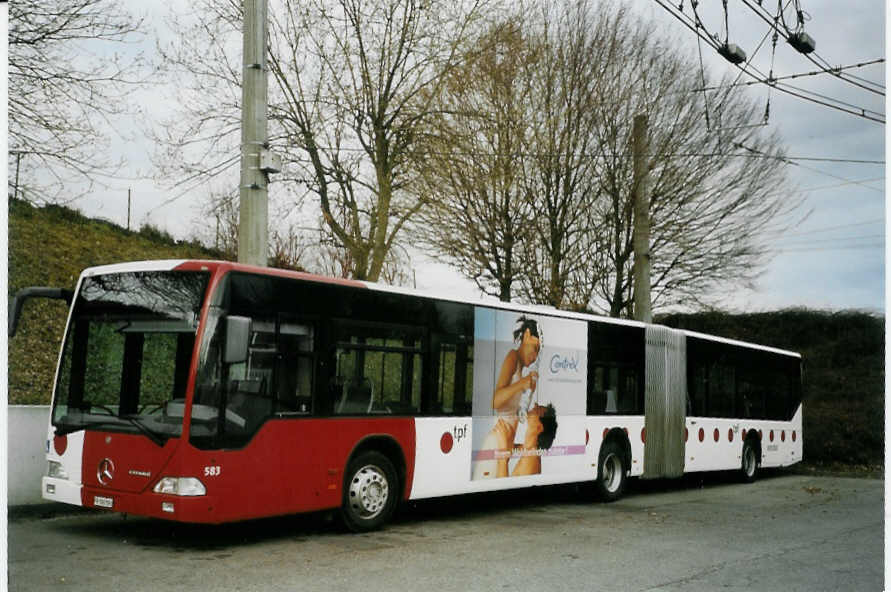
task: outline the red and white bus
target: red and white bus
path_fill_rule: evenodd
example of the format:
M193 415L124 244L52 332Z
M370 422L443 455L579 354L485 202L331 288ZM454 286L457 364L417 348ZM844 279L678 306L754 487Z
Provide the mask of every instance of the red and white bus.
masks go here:
M28 288L12 303L12 329L28 296L64 297L72 301L58 366L47 440L48 473L42 480L42 496L48 500L184 522L217 523L336 508L350 530L369 530L384 524L399 501L570 482L592 482L607 501L619 498L629 477L676 477L692 471L738 470L751 481L760 467L787 466L802 459L801 358L795 353L641 323L497 302L473 303L430 297L398 288L225 262L151 261L87 268L73 291Z

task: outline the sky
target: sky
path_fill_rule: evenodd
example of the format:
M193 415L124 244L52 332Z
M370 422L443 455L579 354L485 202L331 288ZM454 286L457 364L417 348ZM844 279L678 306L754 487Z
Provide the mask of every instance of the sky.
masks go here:
M760 83L740 88L762 105L770 100L770 116L765 131L778 131L791 161L788 167L790 186L777 189L803 202L794 219L802 222L771 241L772 258L753 290L730 289L719 296L723 307L735 311L761 311L797 306L836 310L850 308L884 312L885 212L884 184L885 124L785 94ZM106 188L99 187L73 205L88 215L106 218L125 227L127 221L127 194L131 190L131 227L148 222L180 238L192 237L206 191L183 192L151 177L153 173L150 158L156 147L139 132L143 124L123 119L114 124L124 131L135 132L136 140L115 139L115 150L126 157L130 165ZM885 8L883 0L861 0L852 4L826 0L800 0L807 32L816 40L816 55L833 66L848 66L885 58ZM775 54L771 50L769 27L744 0L728 0L727 38L749 54L749 67L765 74L772 69L776 78L813 72L819 68L780 39ZM789 85L825 96L821 100L849 109L862 108L884 121L884 96L824 74L782 80ZM445 296L480 299L480 293L471 282L419 253L410 252L417 288ZM654 20L661 33L698 61L697 36L655 0L635 0L632 8L645 18ZM149 32L139 46L151 57L157 44L170 38L163 19L170 13L170 3L157 0L121 0L138 13L145 14ZM870 88L884 94L885 70L883 62L842 70ZM169 93L160 88L133 93L132 99L146 114L161 115L169 103ZM704 28L723 39L726 30L720 1L701 2L699 12ZM702 43L702 66L714 80L726 72L736 76L740 71ZM693 16L689 1L665 1L676 12L681 3L687 18ZM793 3L786 0L788 19L794 19ZM776 2L764 0L766 10L776 12ZM738 82L753 80L743 73ZM702 110L701 101L690 106ZM758 0L747 0L754 7Z
M774 257L754 292L741 292L731 300L739 310L765 310L794 306L835 309L850 308L884 311L885 213L885 125L770 89L764 83L747 87L748 93L763 104L770 97L769 128L779 131L790 157L866 161L870 163L820 160L794 160L788 171L792 185L802 190L803 203L800 213L807 219L772 242ZM805 14L805 30L816 42L816 55L835 67L866 63L885 56L885 4L881 1L838 2L803 0L799 3ZM745 50L752 66L766 75L773 68L775 78L817 71L819 67L781 40L772 56L770 37L757 49L771 28L742 0L728 2L728 40ZM877 112L884 121L885 97L825 74L783 80L790 85L846 103L845 109L863 108ZM680 43L698 53L696 35L657 2L634 3ZM725 29L720 2L701 2L700 17L704 26L723 40ZM885 74L884 63L842 70L846 73L880 85L884 94ZM703 43L703 63L711 74L740 72ZM775 14L777 3L767 0L762 4ZM686 16L693 16L689 2L683 2ZM786 19L795 15L790 5ZM743 74L740 82L752 79Z

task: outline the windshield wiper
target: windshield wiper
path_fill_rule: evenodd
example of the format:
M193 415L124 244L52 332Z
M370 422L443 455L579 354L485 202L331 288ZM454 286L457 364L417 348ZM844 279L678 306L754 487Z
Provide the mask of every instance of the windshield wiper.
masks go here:
M154 443L162 448L165 443L165 439L160 435L148 428L133 416L111 416L107 419L80 424L62 423L56 426L56 434L62 436L80 430L110 425L120 425L120 421L112 421L121 419L128 422L136 427Z
M147 427L135 415L121 415L120 418L128 421L135 426L153 442L160 447L163 447L165 441L162 436Z
M77 431L90 428L97 427L104 425L119 425L119 421L101 420L99 421L93 421L86 423L65 423L63 422L57 425L55 431L56 435L65 435ZM111 418L116 418L116 416L108 416Z

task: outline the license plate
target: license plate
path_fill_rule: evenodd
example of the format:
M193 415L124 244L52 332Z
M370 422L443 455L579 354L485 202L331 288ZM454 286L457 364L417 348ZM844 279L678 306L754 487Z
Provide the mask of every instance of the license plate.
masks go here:
M94 496L94 506L98 507L107 508L113 508L113 498L109 497L99 496Z

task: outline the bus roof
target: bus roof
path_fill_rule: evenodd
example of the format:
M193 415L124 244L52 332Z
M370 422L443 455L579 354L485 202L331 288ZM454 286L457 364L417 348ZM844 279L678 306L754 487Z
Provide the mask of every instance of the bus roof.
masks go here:
M168 271L179 269L218 271L242 271L290 278L320 283L335 284L403 295L435 299L492 308L565 318L597 322L641 328L646 328L647 324L639 321L620 319L587 313L565 311L553 307L540 305L531 305L500 301L490 297L482 298L478 301L445 294L430 293L412 289L372 282L341 278L335 278L297 271L257 266L227 261L191 259L172 259L136 261L90 267L84 270L81 275L86 276L139 271ZM801 358L799 353L763 345L710 335L688 330L681 330L686 336L742 347L761 350Z

